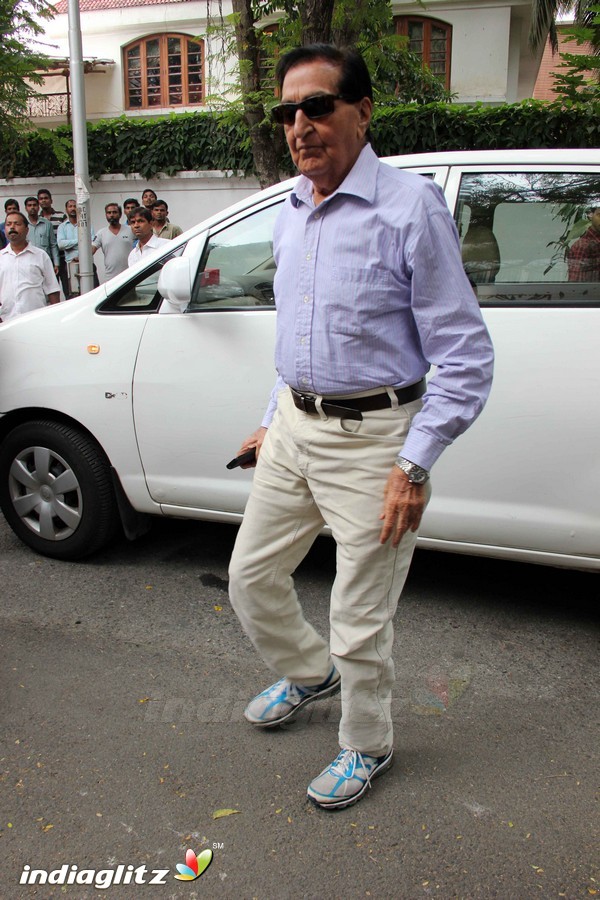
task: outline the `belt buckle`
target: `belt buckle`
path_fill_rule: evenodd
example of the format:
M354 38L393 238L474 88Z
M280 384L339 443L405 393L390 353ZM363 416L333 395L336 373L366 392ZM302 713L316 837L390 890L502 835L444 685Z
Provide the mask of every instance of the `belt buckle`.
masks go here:
M310 401L313 405L313 410L315 407L315 397L303 393L297 392L296 395L299 402L299 408L308 415L309 411L306 406L307 401Z

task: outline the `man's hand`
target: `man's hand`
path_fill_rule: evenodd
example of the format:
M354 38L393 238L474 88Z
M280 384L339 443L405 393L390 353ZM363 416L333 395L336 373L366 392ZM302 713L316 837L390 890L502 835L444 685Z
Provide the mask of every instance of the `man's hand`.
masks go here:
M380 535L380 543L384 543L392 536L392 546L397 547L405 533L410 530L414 532L418 530L427 500L425 486L411 483L405 473L395 465L388 478L384 492L384 504L380 519L384 522Z
M256 455L255 460L242 466L245 469L255 467L265 436L267 432L267 428L261 426L251 435L246 439L236 454L238 456L254 447L256 448Z

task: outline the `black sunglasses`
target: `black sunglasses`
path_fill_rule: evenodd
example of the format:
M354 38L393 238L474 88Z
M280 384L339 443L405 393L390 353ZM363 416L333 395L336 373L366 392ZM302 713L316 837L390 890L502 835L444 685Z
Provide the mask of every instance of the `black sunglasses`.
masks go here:
M321 94L306 98L302 101L298 103L283 103L276 106L271 109L271 113L274 120L277 124L293 125L295 121L297 111L301 110L307 118L312 120L324 117L333 113L335 108L335 101L339 99L348 102L357 102L345 95Z

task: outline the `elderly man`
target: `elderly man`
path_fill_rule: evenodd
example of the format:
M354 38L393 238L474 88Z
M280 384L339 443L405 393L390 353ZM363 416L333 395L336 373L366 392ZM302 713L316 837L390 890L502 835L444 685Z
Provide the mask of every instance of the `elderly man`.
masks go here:
M60 291L52 263L46 252L32 245L28 240L28 221L26 216L19 212L11 212L6 216L5 229L8 244L0 253L0 321L4 322L18 315L59 302Z
M159 248L169 243L167 239L156 237L153 230L153 220L151 211L144 207L139 207L131 213L129 221L130 226L137 243L128 255L128 265L131 266L156 254Z
M393 616L409 567L421 518L429 496L429 472L441 453L481 412L491 385L493 350L472 290L462 268L457 231L437 185L420 175L398 171L379 162L368 142L373 87L361 56L321 44L294 50L280 58L277 71L281 102L272 112L283 126L291 154L301 176L275 226L274 245L277 317L276 362L279 377L261 427L241 444L240 454L254 447L258 460L251 493L230 564L230 598L243 627L279 681L252 699L244 715L254 727L271 727L290 720L306 704L341 689L340 753L308 786L308 798L328 811L354 804L392 763ZM291 577L325 523L329 525L337 545L337 571L330 602L330 641L325 641L305 619ZM424 377L432 364L437 368L427 388Z

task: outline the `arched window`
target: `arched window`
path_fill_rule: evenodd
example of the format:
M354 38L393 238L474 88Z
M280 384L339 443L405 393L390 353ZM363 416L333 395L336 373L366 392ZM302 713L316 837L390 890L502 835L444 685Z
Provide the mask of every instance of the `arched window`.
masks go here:
M441 21L420 16L395 16L396 33L408 37L408 46L410 50L417 54L430 69L444 84L446 88L450 89L450 63L452 26Z
M203 103L204 95L203 62L203 42L184 34L164 34L150 36L127 45L123 50L125 88L125 107L130 110L180 106L191 106Z

